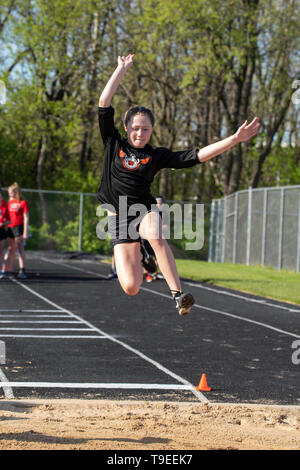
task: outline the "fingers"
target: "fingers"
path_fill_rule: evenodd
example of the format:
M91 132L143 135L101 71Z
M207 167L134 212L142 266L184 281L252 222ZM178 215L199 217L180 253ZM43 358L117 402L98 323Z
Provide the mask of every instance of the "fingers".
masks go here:
M241 127L241 130L247 131L247 139L252 137L256 135L257 134L260 127L260 122L258 117L255 117L249 125L247 119Z
M246 127L248 123L247 119L241 126L240 128L242 129L246 128Z
M260 127L260 122L258 121L254 123L253 124L251 127L251 132L254 134L252 135L256 135Z
M260 122L258 117L255 117L249 125L245 127L250 128L255 127L255 128L260 126Z
M132 62L134 57L134 54L130 54L126 56L118 56L118 60L119 60L124 63L127 62Z
M260 122L258 117L255 117L251 122L249 125L247 119L241 126L238 131L238 137L240 142L244 142L255 136L257 134L260 127Z

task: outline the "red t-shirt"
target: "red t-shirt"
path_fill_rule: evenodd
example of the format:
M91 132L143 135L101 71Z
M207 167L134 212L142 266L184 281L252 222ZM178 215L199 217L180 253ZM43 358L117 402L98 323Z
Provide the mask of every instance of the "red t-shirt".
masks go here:
M2 224L10 220L9 217L9 215L7 203L4 199L2 199L0 207L0 224Z
M23 200L22 201L18 201L15 199L11 199L8 203L9 216L11 221L11 224L9 224L9 227L13 227L15 226L22 225L24 222L23 214L28 213L29 211L27 201Z

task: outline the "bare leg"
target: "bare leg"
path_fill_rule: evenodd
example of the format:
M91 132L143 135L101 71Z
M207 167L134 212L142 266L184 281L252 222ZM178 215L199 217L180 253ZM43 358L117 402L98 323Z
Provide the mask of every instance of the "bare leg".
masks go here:
M9 239L8 253L6 254L4 259L8 261L9 259L8 268L7 270L11 272L14 271L15 261L15 252L16 248L15 239L13 239L9 238L8 241Z
M114 247L114 251L117 275L122 288L129 295L136 295L143 281L143 272L141 264L141 259L140 242L134 242L132 243L128 243L118 244Z
M19 259L19 268L20 270L24 268L25 266L25 253L23 236L22 236L15 238L16 245L17 251L18 249Z
M3 262L3 255L4 251L3 246L4 245L3 241L0 241L0 271L4 271L5 270L5 266Z
M161 221L159 214L155 212L148 212L143 219L141 223L139 232L141 237L149 241L155 253L159 267L171 291L181 291L181 285L175 261L173 254L167 242L162 236Z
M115 269L115 258L113 253L112 257L111 266L111 273L113 273Z
M9 249L8 246L5 252L3 256L2 254L2 271L5 272L7 263L9 256Z

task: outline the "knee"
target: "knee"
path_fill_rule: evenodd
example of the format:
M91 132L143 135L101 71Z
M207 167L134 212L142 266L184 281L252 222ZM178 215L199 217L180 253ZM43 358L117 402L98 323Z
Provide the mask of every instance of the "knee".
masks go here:
M124 292L128 295L133 296L137 295L139 291L139 286L131 285L127 285L123 286L123 288Z
M161 237L157 238L152 238L150 236L148 240L151 246L154 251L159 250L165 244L165 240Z
M137 294L138 294L140 287L140 283L128 280L127 280L121 284L124 291L127 295L133 296Z

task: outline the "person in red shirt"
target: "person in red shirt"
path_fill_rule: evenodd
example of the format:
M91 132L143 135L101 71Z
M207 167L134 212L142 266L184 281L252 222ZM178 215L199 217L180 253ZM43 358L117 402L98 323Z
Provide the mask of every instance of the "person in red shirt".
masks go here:
M8 223L10 223L7 203L4 198L2 190L0 188L0 267L2 263L3 249L4 240L7 238L7 227ZM4 264L1 271L0 269L0 279L4 278L5 276L4 272L2 271L6 268Z
M24 279L27 277L25 273L25 257L24 242L28 237L29 210L27 201L23 199L20 187L17 182L15 183L8 188L9 200L8 207L10 222L11 222L8 226L7 234L9 241L9 264L8 271L13 271L15 263L15 254L17 249L19 256L19 272L17 276L20 279Z

